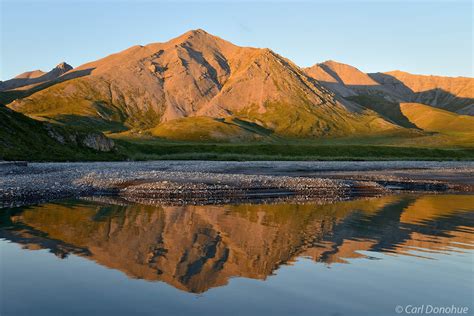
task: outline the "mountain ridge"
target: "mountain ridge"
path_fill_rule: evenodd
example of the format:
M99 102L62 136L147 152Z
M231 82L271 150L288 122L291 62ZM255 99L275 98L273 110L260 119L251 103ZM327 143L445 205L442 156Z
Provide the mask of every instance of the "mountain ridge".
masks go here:
M308 74L318 80L329 89L343 97L352 97L364 95L371 96L378 96L389 102L421 103L464 115L474 115L474 79L466 77L452 77L417 75L398 70L394 71L373 73L365 73L352 66L330 60L304 69Z
M85 126L94 130L112 133L130 133L167 139L207 141L238 141L280 138L304 138L337 137L393 134L418 135L423 129L414 124L402 111L401 104L419 103L449 111L458 115L474 115L474 98L470 92L474 79L413 75L399 71L367 74L352 66L329 60L307 68L300 68L290 60L267 48L241 47L199 29L192 30L166 42L137 45L66 71L52 80L24 91L13 90L6 100L15 99L7 106L33 118L70 126Z

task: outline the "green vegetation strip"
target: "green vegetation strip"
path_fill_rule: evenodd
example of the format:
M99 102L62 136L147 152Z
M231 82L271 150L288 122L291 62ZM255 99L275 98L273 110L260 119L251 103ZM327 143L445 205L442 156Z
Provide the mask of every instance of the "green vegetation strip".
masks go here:
M454 149L441 149L387 146L347 145L317 145L295 144L221 144L173 143L145 142L139 143L122 140L116 140L120 151L131 160L144 160L163 159L176 160L180 159L187 160L474 160L474 148Z
M72 148L57 146L41 146L41 142L26 148L13 148L0 150L4 160L51 161L106 161L129 160L228 160L232 161L259 160L401 160L474 160L474 149L440 149L405 147L354 145L317 145L263 144L195 144L185 143L181 144L173 143L137 143L121 140L115 140L118 148L112 153L99 153L92 150L84 150L78 151Z

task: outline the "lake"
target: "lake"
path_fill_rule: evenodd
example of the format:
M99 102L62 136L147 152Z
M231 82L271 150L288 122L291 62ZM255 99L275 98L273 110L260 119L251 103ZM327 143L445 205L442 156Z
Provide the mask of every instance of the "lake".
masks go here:
M415 307L423 308L423 312L443 307L468 308L468 315L474 312L474 195L392 195L328 203L321 202L218 205L187 205L179 206L132 204L106 197L59 201L40 205L1 210L0 229L1 264L1 315L199 315L397 315L400 307L403 315Z

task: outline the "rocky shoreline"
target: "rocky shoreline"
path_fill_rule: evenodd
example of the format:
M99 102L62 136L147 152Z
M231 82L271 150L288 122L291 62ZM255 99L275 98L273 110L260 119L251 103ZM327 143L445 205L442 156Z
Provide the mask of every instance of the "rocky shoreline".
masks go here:
M247 200L283 199L306 200L310 199L337 200L363 196L371 196L407 192L474 192L474 163L470 162L274 162L166 161L144 162L53 163L9 164L0 165L0 207L8 207L33 204L59 199L98 196L112 196L135 202L142 202L146 200L174 204L196 203L200 204L228 202Z

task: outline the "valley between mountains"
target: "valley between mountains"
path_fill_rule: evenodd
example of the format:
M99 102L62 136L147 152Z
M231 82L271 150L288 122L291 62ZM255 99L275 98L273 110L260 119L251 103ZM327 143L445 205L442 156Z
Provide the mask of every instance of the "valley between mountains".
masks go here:
M49 72L31 71L0 83L0 159L51 160L186 159L472 159L474 155L474 78L415 75L400 71L365 73L349 65L329 60L304 69L272 50L238 46L202 30L193 30L167 42L131 47L123 51L77 67L62 63Z

